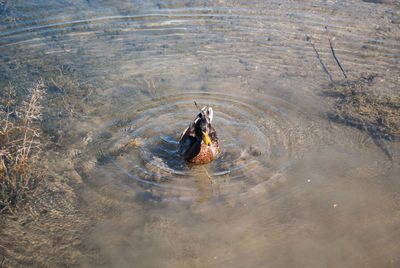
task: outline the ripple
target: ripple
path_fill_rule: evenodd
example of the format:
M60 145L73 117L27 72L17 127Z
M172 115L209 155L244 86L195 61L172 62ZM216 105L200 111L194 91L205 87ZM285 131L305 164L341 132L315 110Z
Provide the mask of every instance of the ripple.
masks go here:
M159 52L160 48L156 43L177 43L177 54L182 50L202 52L198 49L207 45L207 53L219 51L227 48L227 44L235 44L234 50L235 54L254 52L268 56L276 66L282 65L282 69L292 66L290 58L296 53L302 53L314 57L313 50L306 40L306 36L311 36L321 54L329 54L324 26L328 26L335 41L336 50L341 56L341 61L352 63L358 60L361 65L375 65L365 59L372 56L383 65L397 67L400 53L399 39L394 35L388 35L375 25L371 24L362 17L357 22L353 16L339 9L337 16L331 16L326 9L319 9L317 15L307 6L302 9L290 9L284 6L280 7L272 3L270 9L257 10L241 8L226 8L222 7L208 8L177 8L135 10L128 14L107 13L104 9L95 16L92 10L83 15L67 14L62 16L58 14L59 10L52 10L44 17L30 19L28 18L14 25L7 25L0 28L0 46L14 45L21 42L36 43L43 42L36 37L56 36L71 43L87 41L95 48L103 43L102 37L113 37L113 49L126 49L126 44L135 43L139 52L143 53L147 51ZM151 46L146 45L155 38L161 38ZM180 37L179 43L175 42ZM274 62L274 58L279 60Z
M112 123L106 131L112 132L112 138L106 142L105 149L111 152L109 157L116 171L142 184L176 191L179 196L199 189L199 184L209 189L218 189L218 196L237 194L245 192L251 187L265 182L288 166L295 153L300 151L298 147L306 147L304 140L311 138L312 128L300 127L299 122L303 124L307 117L282 100L270 97L264 102L241 96L218 93L191 92L182 94L172 94L152 99L140 105L132 107L126 112L127 116L119 120L117 128ZM216 129L220 141L221 155L208 165L192 165L181 159L177 151L180 134L193 119L197 111L192 100L196 100L201 105L211 105L215 112L213 124ZM293 114L297 115L294 119Z
M259 3L262 7L244 8L210 7L177 8L170 6L163 8L140 8L134 4L131 9L101 7L100 2L95 11L88 7L75 14L74 9L58 7L41 13L33 11L14 24L0 26L0 46L8 61L14 57L15 51L7 48L21 46L26 48L30 64L34 64L33 57L40 61L43 55L52 56L72 65L84 68L91 80L101 82L106 79L108 88L119 88L121 84L128 87L149 73L150 79L165 76L178 77L181 84L186 78L175 74L190 69L190 79L199 83L187 87L191 90L206 80L222 81L259 80L261 91L266 86L264 74L284 82L285 77L305 78L316 88L314 81L325 75L322 70L316 70L319 66L310 42L314 44L327 68L334 77L341 77L330 51L324 26L328 26L335 48L336 53L345 68L384 73L389 69L397 71L400 52L399 38L395 35L396 29L384 31L374 25L382 25L394 15L378 8L380 13L387 17L365 17L365 12L375 12L377 8L363 5L363 14L357 14L357 8L348 9L347 3L338 4L334 10L328 5L323 4L317 8L308 3L295 7L287 3ZM102 140L106 147L100 149L113 152L111 162L118 171L141 183L182 191L198 189L198 180L207 179L213 187L219 187L223 193L237 193L264 182L290 165L290 161L313 142L312 136L318 134L318 124L296 109L296 105L267 95L261 99L218 93L191 92L183 94L167 95L130 107L125 118L113 118L121 121L117 126L110 126L111 140ZM207 166L190 166L177 155L177 141L181 132L193 118L196 112L192 100L213 106L216 112L215 125L221 141L222 152L220 157ZM384 82L395 88L398 77L389 75ZM127 148L126 143L133 139L138 139L138 145ZM112 97L118 99L120 93L110 90ZM134 101L134 97L123 101Z

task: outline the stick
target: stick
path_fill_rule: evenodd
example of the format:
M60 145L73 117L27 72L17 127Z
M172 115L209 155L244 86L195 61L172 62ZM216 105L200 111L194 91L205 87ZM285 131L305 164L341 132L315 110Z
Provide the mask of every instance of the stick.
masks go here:
M347 76L339 61L336 56L333 48L330 36L328 30L327 26L325 26L326 31L330 47L332 54L335 60L342 72L345 78L347 79Z
M328 75L331 82L333 81L331 74L330 74L322 61L322 59L321 59L319 54L313 43L310 41L310 43L313 49L316 54L316 56L320 63L325 73ZM309 40L311 39L307 36L307 39Z

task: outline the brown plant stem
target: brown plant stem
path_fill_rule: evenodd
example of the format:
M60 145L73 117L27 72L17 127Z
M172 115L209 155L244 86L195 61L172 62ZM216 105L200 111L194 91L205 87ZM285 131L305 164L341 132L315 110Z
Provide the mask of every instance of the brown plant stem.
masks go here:
M342 73L347 80L347 76L345 72L340 63L335 54L335 52L333 48L329 32L327 26L325 26L326 31L330 47L332 54L337 64L342 72Z

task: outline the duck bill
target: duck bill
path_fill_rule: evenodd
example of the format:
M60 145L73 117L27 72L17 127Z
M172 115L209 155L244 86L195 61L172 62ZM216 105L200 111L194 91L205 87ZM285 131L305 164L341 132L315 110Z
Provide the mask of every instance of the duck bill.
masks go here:
M211 145L211 140L207 132L202 132L203 136L204 143L209 146Z

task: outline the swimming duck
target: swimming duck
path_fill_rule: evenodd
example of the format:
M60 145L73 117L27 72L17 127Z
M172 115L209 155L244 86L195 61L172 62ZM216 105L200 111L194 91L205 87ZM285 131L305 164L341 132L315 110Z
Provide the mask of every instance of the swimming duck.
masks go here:
M179 143L179 147L178 151L185 160L191 163L198 164L202 164L209 163L218 156L219 152L219 148L217 135L215 129L211 125L213 117L213 109L207 105L200 109L195 101L196 106L200 111L196 116L194 120L190 124L183 132L180 138Z

